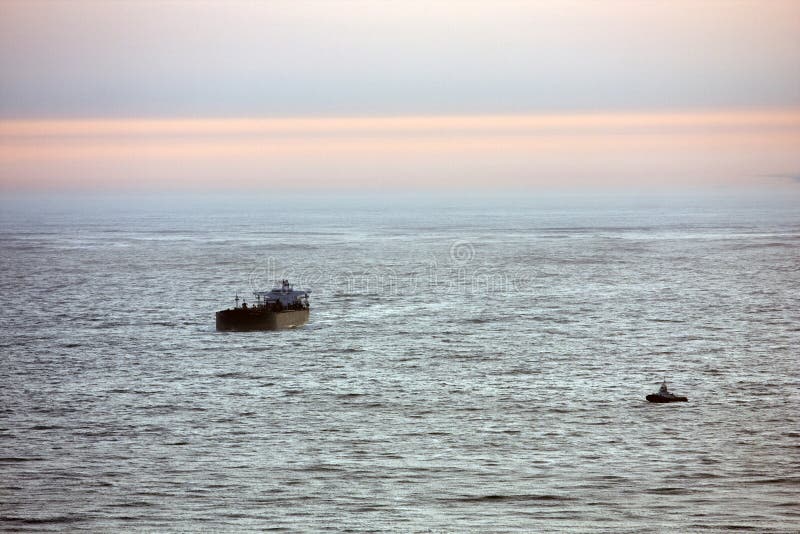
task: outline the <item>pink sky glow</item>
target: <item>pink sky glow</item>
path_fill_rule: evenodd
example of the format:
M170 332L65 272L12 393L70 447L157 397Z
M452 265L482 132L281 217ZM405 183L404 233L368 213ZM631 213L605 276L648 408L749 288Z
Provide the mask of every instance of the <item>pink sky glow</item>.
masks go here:
M621 186L652 187L688 186L778 186L798 183L792 178L800 167L800 109L775 110L638 113L634 112L503 115L289 118L137 119L10 119L0 121L0 190L142 190L306 188L545 187Z

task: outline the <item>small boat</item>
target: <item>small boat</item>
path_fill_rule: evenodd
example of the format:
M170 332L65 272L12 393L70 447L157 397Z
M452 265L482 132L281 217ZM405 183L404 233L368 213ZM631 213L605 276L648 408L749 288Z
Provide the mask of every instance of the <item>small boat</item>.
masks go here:
M646 400L650 402L657 403L684 402L688 401L687 397L676 395L668 391L665 379L657 393L647 395Z

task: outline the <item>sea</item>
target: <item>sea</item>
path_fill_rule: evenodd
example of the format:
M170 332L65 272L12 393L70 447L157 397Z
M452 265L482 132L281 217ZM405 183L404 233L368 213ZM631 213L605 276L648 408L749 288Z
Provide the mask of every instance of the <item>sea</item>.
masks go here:
M0 529L7 531L284 532L607 532L800 531L800 192L782 191L556 192L261 192L250 194L4 194L0 201ZM303 328L269 332L216 332L214 313L283 279L311 292L311 319ZM644 399L665 381L686 403L651 404Z

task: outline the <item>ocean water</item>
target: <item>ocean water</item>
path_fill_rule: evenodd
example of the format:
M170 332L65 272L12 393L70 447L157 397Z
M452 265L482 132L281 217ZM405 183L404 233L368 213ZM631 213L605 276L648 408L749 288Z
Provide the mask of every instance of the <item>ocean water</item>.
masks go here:
M526 195L513 196L373 195L327 197L322 195L79 197L10 197L0 200L0 363L0 528L11 531L396 531L413 532L526 531L690 532L733 528L758 532L797 532L800 520L800 195L671 194L659 196ZM303 328L282 332L216 333L213 313L284 276L312 293L311 321ZM656 406L643 400L665 378L689 403Z

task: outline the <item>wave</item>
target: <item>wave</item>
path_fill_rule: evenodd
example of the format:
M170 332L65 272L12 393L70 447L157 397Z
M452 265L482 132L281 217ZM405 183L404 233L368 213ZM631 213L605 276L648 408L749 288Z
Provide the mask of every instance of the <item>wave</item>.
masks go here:
M479 503L514 502L564 502L575 501L575 498L563 495L547 494L510 494L506 495L498 494L491 494L487 495L468 495L452 498L444 498L439 501L446 502Z

